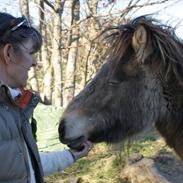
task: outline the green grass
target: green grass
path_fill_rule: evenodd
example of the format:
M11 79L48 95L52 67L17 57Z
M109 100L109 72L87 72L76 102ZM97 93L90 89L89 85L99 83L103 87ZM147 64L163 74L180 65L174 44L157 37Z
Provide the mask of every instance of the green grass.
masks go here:
M145 156L150 157L155 155L159 150L160 149L164 148L165 151L168 151L168 149L165 145L163 139L159 139L155 141L150 141L150 140L146 143L145 141L142 143L143 140L140 140L133 143L127 153L127 150L123 150L119 151L114 150L109 146L105 144L97 144L88 156L88 157L79 160L74 164L70 167L65 170L64 172L53 175L46 178L46 183L70 183L74 178L78 178L80 181L78 182L85 183L130 183L128 182L122 178L122 173L121 173L127 161L128 157L129 154L138 153L136 152L143 154L143 156Z
M161 139L156 140L158 141L148 141L148 143L142 142L144 140L137 141L133 143L127 153L127 150L123 150L119 151L114 150L109 146L105 144L97 144L88 156L88 157L79 160L73 165L69 168L68 168L63 172L47 178L46 181L48 183L63 183L70 182L73 178L77 178L81 181L78 182L85 183L130 183L125 180L120 177L122 177L121 173L127 161L128 155L130 154L137 153L137 152L149 157L153 156L159 151L160 147L165 149L165 152L167 147L165 145L163 140ZM152 151L152 148L149 147L153 147Z

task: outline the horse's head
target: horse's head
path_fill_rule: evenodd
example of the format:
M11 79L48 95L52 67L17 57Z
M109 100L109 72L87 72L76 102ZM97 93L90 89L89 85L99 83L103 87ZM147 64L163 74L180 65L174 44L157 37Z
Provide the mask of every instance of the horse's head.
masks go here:
M179 52L181 48L181 44L177 38L171 32L170 27L163 26L151 19L143 16L135 19L127 24L117 27L110 35L111 40L108 60L101 68L93 79L68 106L61 119L59 127L59 133L61 142L65 143L73 147L77 147L88 139L94 142L119 142L141 131L146 127L152 125L167 113L167 101L164 95L164 86L170 81L170 72L175 81L181 73L176 69L178 63L182 68L182 62L179 63L180 58L183 60L182 52ZM177 61L176 57L180 57Z

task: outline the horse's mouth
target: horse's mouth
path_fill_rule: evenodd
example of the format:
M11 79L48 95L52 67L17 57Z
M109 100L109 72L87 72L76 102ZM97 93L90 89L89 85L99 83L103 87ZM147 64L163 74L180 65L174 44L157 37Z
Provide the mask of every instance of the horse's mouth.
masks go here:
M75 139L71 139L67 142L67 146L73 149L77 150L81 150L83 147L83 143L87 140L85 140L84 136L81 136Z

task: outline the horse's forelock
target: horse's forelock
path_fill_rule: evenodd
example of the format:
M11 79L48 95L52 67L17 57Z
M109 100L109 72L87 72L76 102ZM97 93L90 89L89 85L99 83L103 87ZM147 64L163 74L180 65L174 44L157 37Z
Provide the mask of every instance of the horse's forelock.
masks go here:
M134 30L131 25L122 25L118 27L108 36L110 47L107 51L108 55L108 59L110 63L111 67L110 66L111 72L111 73L116 70L117 67L119 67L120 62L128 50L131 45L131 41Z

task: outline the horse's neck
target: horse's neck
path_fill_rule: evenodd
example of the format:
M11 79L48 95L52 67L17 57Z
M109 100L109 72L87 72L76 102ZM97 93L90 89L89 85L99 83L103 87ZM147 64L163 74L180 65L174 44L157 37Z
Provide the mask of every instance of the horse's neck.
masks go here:
M158 75L159 80L160 80L163 91L163 96L166 102L166 104L164 107L167 109L164 115L161 116L160 120L155 123L156 127L162 136L166 139L166 143L175 150L175 151L181 158L183 161L183 146L179 145L183 143L183 135L182 131L183 125L183 87L180 83L178 79L173 71L173 69L172 69L167 72L162 72Z
M172 69L168 72L170 73L162 74L162 80L161 80L163 88L163 92L164 96L166 99L168 103L169 107L176 111L182 109L183 107L183 88L182 84L181 84L173 71L173 69Z

